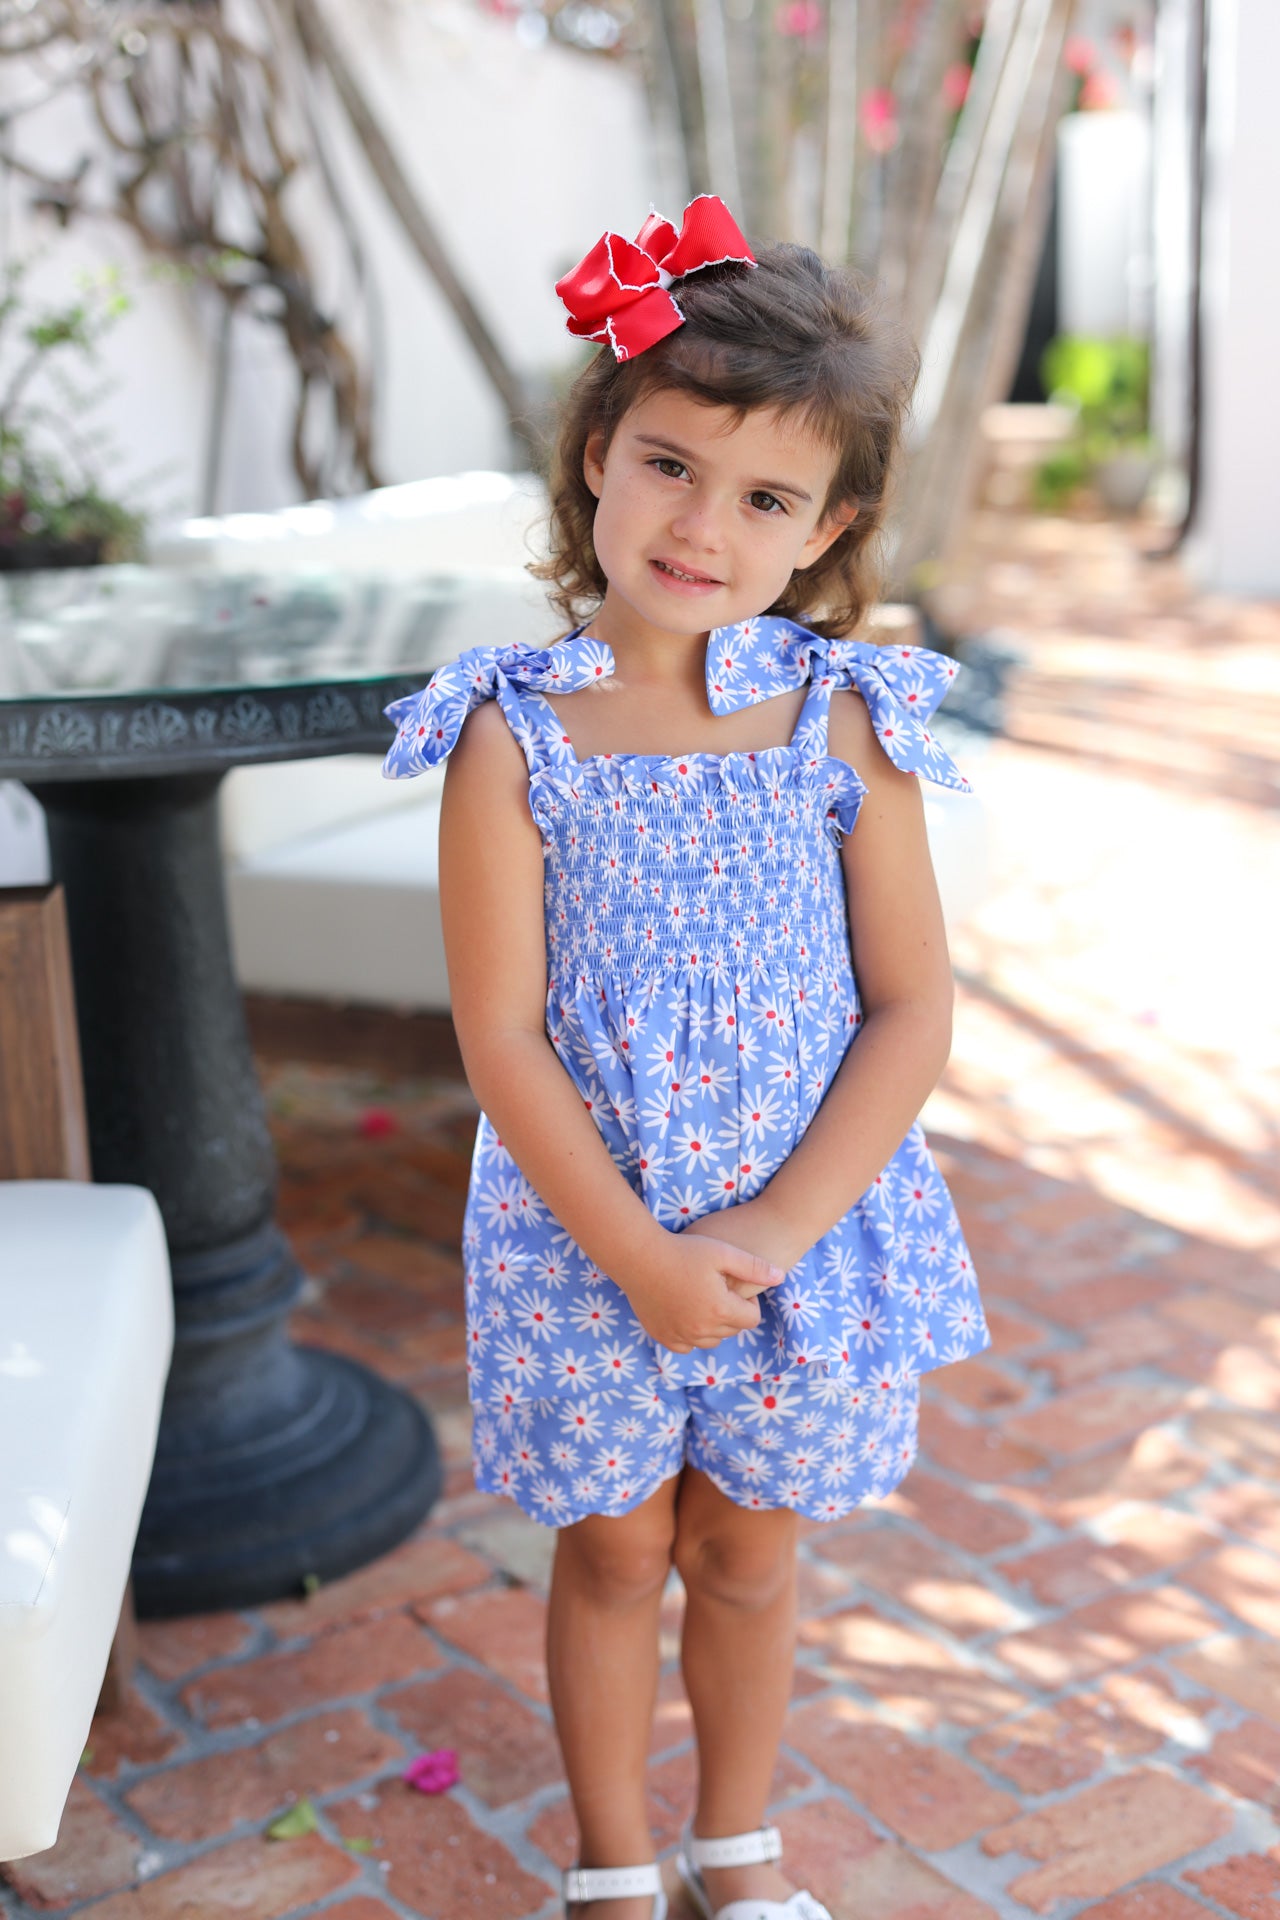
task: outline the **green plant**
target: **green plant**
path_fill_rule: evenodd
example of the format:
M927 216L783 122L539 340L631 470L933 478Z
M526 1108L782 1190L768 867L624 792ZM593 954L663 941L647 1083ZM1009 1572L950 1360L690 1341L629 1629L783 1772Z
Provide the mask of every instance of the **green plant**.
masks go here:
M1032 489L1033 503L1038 510L1046 512L1060 511L1088 477L1088 464L1081 448L1077 446L1068 446L1057 451L1042 462L1034 474Z
M1108 338L1062 334L1049 343L1041 359L1041 382L1052 401L1073 406L1078 419L1075 437L1043 462L1034 475L1033 496L1036 506L1048 512L1062 508L1082 485L1092 479L1101 465L1121 453L1147 450L1150 446L1149 421L1150 358L1146 341L1126 336Z
M117 268L82 277L76 298L34 310L27 302L24 283L31 262L20 260L0 268L0 567L131 559L141 552L145 521L144 513L115 497L98 470L106 450L90 421L104 390L80 385L67 372L67 363L95 363L102 338L132 306Z
M1073 403L1078 409L1082 434L1091 458L1105 457L1105 451L1144 442L1148 439L1150 360L1147 342L1129 337L1102 338L1065 334L1050 342L1041 359L1041 380L1052 400Z

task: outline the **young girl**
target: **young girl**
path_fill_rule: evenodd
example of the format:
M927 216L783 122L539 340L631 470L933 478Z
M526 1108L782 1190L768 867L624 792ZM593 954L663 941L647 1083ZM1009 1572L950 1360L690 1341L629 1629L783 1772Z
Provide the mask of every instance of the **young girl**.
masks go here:
M575 333L604 343L568 397L552 479L551 601L577 627L552 646L474 648L388 710L399 728L385 771L406 778L451 754L440 824L442 910L455 1026L480 1117L464 1234L477 1481L557 1529L547 1652L552 1703L581 1836L563 1892L579 1920L661 1920L666 1910L645 1807L646 1753L658 1671L658 1608L673 1564L687 1592L681 1657L700 1755L698 1801L677 1862L697 1911L720 1920L831 1920L780 1873L780 1836L763 1822L792 1675L797 1521L835 1520L897 1486L915 1458L919 1374L989 1345L969 1253L916 1117L948 1058L952 987L917 778L966 785L925 724L955 672L938 654L847 640L868 603L869 562L915 362L855 279L790 244L751 251L720 201L699 197L679 232L652 214L634 244L609 233L559 286Z

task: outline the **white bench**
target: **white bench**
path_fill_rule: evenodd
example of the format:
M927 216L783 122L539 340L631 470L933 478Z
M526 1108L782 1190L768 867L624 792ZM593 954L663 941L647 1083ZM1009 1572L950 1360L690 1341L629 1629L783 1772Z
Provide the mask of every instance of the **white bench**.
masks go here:
M172 1294L165 1235L154 1197L141 1188L64 1181L0 1182L0 1862L52 1847L100 1693L120 1612L151 1467L173 1338Z
M232 948L238 980L248 991L418 1011L447 1012L450 1004L439 909L437 854L443 767L404 783L383 780L378 757L357 755L294 764L237 769L224 784L221 815Z

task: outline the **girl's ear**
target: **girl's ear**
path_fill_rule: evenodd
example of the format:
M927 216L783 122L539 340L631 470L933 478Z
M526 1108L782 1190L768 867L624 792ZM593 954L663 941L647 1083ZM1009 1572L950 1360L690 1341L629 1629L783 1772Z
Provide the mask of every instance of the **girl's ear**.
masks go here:
M595 428L588 434L584 449L583 462L583 475L589 489L598 499L602 491L605 453L605 436L602 428Z
M856 519L859 510L856 505L844 504L821 521L802 549L796 564L797 571L812 565Z

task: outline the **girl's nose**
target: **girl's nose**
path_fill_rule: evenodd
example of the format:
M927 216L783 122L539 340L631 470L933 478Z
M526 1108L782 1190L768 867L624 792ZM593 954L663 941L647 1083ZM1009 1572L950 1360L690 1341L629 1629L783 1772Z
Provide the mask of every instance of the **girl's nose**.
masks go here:
M690 499L672 521L672 533L695 550L709 553L722 551L726 543L725 510L706 497L699 499Z

